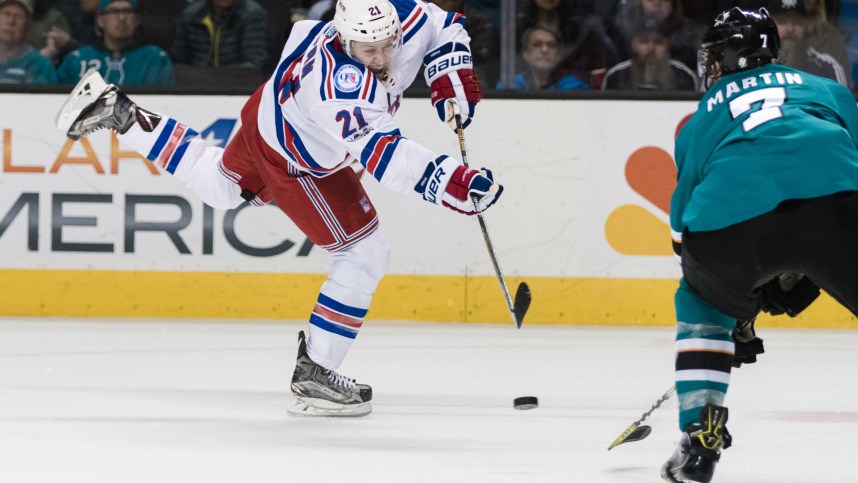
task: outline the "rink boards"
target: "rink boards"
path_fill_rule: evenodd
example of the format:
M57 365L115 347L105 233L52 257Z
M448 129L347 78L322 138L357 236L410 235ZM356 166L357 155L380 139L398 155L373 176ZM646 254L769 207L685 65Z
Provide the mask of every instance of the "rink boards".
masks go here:
M303 318L309 313L329 263L330 255L309 243L274 206L223 211L204 206L180 181L160 174L108 132L74 143L53 128L53 118L63 95L6 95L0 117L3 147L0 190L0 315L37 315L262 318ZM676 180L672 157L674 135L682 121L696 108L692 101L556 101L487 99L480 104L477 119L466 133L470 163L491 167L506 190L501 201L484 216L510 288L525 279L531 286L534 301L526 323L566 324L672 325L673 297L680 271L671 253L667 214L669 197ZM378 211L382 230L392 249L391 267L377 292L369 318L506 323L509 317L476 220L401 194L389 192L370 179L363 181ZM207 142L221 145L235 133L243 98L220 96L134 96L144 107L168 113L200 132ZM458 145L452 131L437 120L426 99L405 99L396 117L404 136L458 159ZM798 319L775 318L769 325L813 327L858 327L854 317L825 297Z

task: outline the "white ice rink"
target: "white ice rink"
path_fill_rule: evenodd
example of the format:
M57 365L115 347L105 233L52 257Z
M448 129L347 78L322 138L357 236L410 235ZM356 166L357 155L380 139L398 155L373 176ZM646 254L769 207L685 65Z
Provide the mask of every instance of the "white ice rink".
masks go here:
M288 383L294 366L297 332L305 323L179 322L17 319L3 318L0 329L0 482L381 482L657 482L659 467L673 450L677 439L675 398L669 401L646 421L654 427L649 439L607 450L607 445L672 385L673 329L600 328L487 325L414 324L368 321L340 372L374 386L374 414L361 419L316 419L287 417L285 409L292 401ZM728 402L734 445L724 453L715 482L856 482L858 477L851 461L858 450L858 332L785 330L758 328L767 348L759 363L735 370ZM541 407L528 411L512 410L514 396L538 395Z

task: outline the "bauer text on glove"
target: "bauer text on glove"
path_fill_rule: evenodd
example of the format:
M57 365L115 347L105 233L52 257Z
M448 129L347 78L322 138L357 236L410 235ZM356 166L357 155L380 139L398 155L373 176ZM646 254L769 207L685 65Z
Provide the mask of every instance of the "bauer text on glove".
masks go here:
M441 156L434 161L429 163L421 180L415 187L415 191L422 195L423 199L434 204L442 205L461 213L472 215L482 212L495 203L504 190L501 185L494 183L492 171L484 168L479 171L460 165L454 160L446 156ZM476 210L474 199L476 197Z
M482 90L479 78L473 70L472 58L467 46L457 43L448 43L424 56L426 82L431 88L431 101L442 121L450 123L454 114L448 106L447 99L454 99L459 107L459 111L462 115L463 127L467 127L474 115L476 105L482 98Z

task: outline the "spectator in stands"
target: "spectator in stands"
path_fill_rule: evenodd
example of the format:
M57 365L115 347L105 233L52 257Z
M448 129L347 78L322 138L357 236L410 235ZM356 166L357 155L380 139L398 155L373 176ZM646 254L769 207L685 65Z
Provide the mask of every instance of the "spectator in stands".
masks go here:
M472 8L466 0L432 0L437 6L443 10L464 15L465 19L465 29L470 37L470 46L474 61L475 69L482 82L488 86L495 85L499 76L500 62L500 38L498 29L489 15L477 9Z
M698 90L698 79L694 72L683 63L669 57L669 40L666 26L654 18L641 18L635 26L631 41L632 58L612 67L606 74L601 89L643 90Z
M91 44L97 41L100 34L95 24L95 19L98 13L100 0L55 0L55 6L68 21L70 30L67 32L59 28L51 29L46 32L47 42L51 43L59 50L59 54L54 59L55 63L59 63L67 54L85 45Z
M696 66L697 60L697 49L700 43L705 26L701 24L694 24L686 20L683 14L682 3L678 0L627 0L618 15L619 28L625 35L625 42L621 43L621 49L630 47L632 35L637 23L643 19L652 19L663 22L665 31L669 37L669 52L670 58L677 60L688 66Z
M516 32L520 34L537 25L549 27L560 33L564 44L567 48L571 47L571 43L577 38L581 19L573 15L570 0L523 0L517 11L517 19ZM524 49L524 45L519 43L518 47L520 51ZM569 52L560 52L561 57Z
M779 57L780 62L791 67L816 75L834 80L846 87L850 84L843 64L837 58L835 52L845 51L845 40L841 39L842 44L837 44L835 37L827 37L827 43L815 43L815 39L810 35L817 21L811 18L803 0L769 0L762 5L756 6L766 6L777 26L781 41Z
M266 11L257 3L252 0L196 0L184 9L179 19L173 51L174 59L177 63L203 67L241 67L261 70L266 59Z
M615 45L606 32L604 19L598 14L604 14L614 8L608 3L615 3L615 0L606 1L558 0L524 0L518 11L517 32L522 33L538 24L552 28L561 34L563 49L559 54L561 59L557 67L557 75L574 77L586 83L591 87L599 88L601 80L607 68L617 63L620 59ZM518 51L523 51L524 45L518 43Z
M521 42L524 47L521 56L524 63L524 69L514 77L514 89L521 90L561 90L584 89L588 88L588 84L570 74L562 75L556 69L562 48L562 35L550 26L537 25L524 31Z
M106 81L118 85L171 85L175 83L173 67L168 55L162 49L150 44L144 44L138 34L139 19L136 9L138 0L101 0L96 24L103 34L95 43L77 49L65 57L58 70L58 78L61 83L75 84L91 68L96 68Z
M846 38L840 30L828 21L825 2L822 0L803 0L807 10L809 19L807 36L809 44L814 46L817 50L831 54L843 67L848 76L848 62Z
M603 78L608 68L617 63L620 59L616 46L607 34L602 20L594 16L589 16L582 21L577 38L572 41L572 46L568 54L559 62L558 69L566 74L574 76L587 82L590 88L600 88Z
M56 43L54 35L48 35L48 32L57 30L69 35L70 29L69 23L65 17L58 9L54 8L49 0L31 0L34 10L28 32L28 42L41 52L42 55L56 62L61 54L60 50Z
M53 65L50 60L43 56L31 45L27 41L27 32L33 12L33 8L29 0L0 0L0 83L11 84L40 84L56 82L56 75Z

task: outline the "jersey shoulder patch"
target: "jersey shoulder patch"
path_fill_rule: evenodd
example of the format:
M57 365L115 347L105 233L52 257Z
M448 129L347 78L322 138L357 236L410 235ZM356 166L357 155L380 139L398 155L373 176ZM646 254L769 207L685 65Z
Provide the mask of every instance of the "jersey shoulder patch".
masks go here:
M353 100L362 99L373 103L377 86L377 79L365 66L353 60L339 48L335 40L327 41L321 48L322 52L322 80L320 88L320 96L322 100L335 99L349 99Z
M334 86L338 92L347 93L352 93L360 89L364 79L364 75L361 69L354 65L349 63L345 63L340 65L339 65L334 73Z

